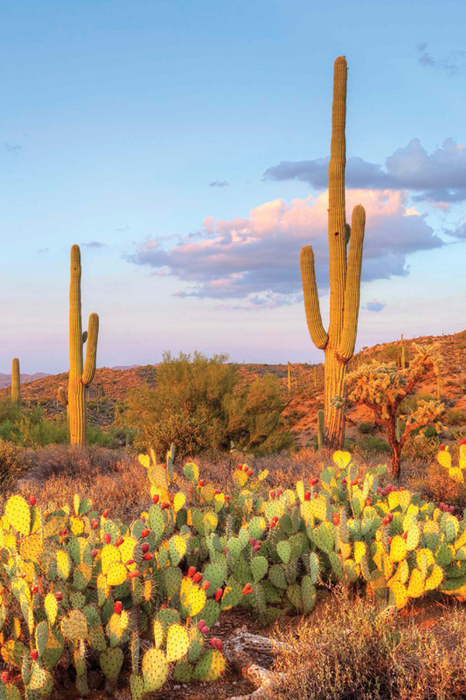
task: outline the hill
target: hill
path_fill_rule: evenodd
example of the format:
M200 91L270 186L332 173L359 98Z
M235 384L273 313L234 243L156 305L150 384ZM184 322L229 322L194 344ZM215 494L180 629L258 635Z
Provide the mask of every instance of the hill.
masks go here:
M412 342L427 345L438 341L442 360L442 372L439 388L434 376L423 382L419 388L419 393L436 398L438 387L446 408L446 424L466 426L466 330L452 335L426 336L404 340L407 359L412 355ZM129 391L147 384L155 385L157 364L124 368L99 368L88 393L89 416L91 421L102 426L110 425L113 420L115 403L124 403ZM317 410L323 407L323 364L290 363L291 389L285 413L299 443L305 445L311 441L315 433ZM22 400L31 405L41 405L46 413L54 414L65 410L57 400L57 391L60 386L66 386L68 374L63 373L56 375L43 375L22 386ZM400 340L392 342L364 348L349 362L349 371L372 359L381 361L400 360ZM279 376L285 393L287 393L287 364L241 364L240 369L245 381L252 381L256 377L269 373ZM374 421L369 409L359 407L349 409L347 415L348 421L347 436L352 437L356 434L358 425L363 421ZM9 391L2 389L0 395Z

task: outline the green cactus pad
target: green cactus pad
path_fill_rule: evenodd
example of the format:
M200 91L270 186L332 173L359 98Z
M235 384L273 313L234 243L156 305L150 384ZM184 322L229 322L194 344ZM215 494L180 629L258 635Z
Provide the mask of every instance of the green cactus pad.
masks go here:
M105 634L103 628L101 624L97 624L89 629L89 633L88 638L90 647L95 651L102 652L107 649L107 644Z
M130 677L130 684L131 696L132 700L143 700L145 694L143 676L133 673Z
M283 540L277 543L277 553L284 564L288 564L291 558L291 554L292 552L290 543L287 540Z
M184 660L180 661L175 665L173 675L173 679L179 683L188 683L191 681L193 673L193 668L189 662Z
M194 617L193 616L193 621L198 621L203 618L208 628L212 628L219 618L220 614L220 607L218 603L212 599L208 599L203 609Z
M180 570L176 567L168 567L163 570L162 575L162 580L165 593L166 597L170 600L172 598L180 592L180 588L182 581L182 574Z
M269 579L273 585L281 589L286 589L288 585L286 578L285 573L281 565L273 565L270 569L268 575Z
M301 596L303 607L304 613L310 613L314 609L316 602L317 595L315 587L310 576L307 575L302 578L301 584Z
M217 680L223 673L226 667L225 657L217 650L209 650L203 654L196 665L193 673L193 677L195 680L206 681L208 682Z
M64 617L61 623L61 631L65 638L75 641L86 638L88 635L88 628L86 616L80 610L71 610L66 617Z
M268 569L268 563L267 559L263 556L257 556L252 559L250 563L251 570L255 584L264 578L267 573Z
M123 664L124 657L122 649L118 648L109 648L100 654L100 666L102 671L108 680L112 682L116 682Z
M335 548L335 526L329 522L322 522L312 533L312 539L318 548L328 554Z

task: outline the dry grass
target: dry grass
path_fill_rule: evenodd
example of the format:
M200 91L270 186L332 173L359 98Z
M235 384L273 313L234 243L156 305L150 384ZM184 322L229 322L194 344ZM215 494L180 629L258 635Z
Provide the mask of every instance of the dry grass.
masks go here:
M76 492L81 496L90 496L98 510L111 509L113 515L121 518L127 522L139 516L141 508L149 505L149 482L143 468L135 458L122 451L91 447L82 450L65 446L48 446L41 449L24 451L23 459L28 468L27 476L18 482L12 490L25 496L36 495L42 503L62 505L72 502L73 496ZM3 499L9 494L2 493Z
M416 624L413 618L400 618L383 614L368 600L337 590L322 611L302 621L295 632L281 635L281 639L291 645L292 650L281 654L275 663L275 670L286 674L286 679L275 696L279 700L434 700L459 700L466 697L466 616L460 608L454 607L447 608L441 618Z

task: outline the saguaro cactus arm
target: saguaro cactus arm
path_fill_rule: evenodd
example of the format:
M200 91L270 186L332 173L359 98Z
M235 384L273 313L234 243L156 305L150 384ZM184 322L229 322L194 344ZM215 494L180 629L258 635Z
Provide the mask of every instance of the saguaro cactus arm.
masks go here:
M319 299L315 275L314 258L314 254L311 246L303 246L300 255L300 263L303 289L306 318L310 335L316 347L323 350L326 346L328 342L328 336L323 326L321 316Z
M365 226L365 210L360 204L353 209L351 231L345 289L344 312L344 320L342 333L338 350L338 356L343 362L347 362L353 356L356 340L360 298L360 284Z
M86 355L82 379L83 385L88 386L94 378L96 369L96 363L97 347L99 324L99 318L96 313L92 313L89 317L89 321L87 337L87 342Z
M59 387L57 392L58 398L58 400L65 406L69 405L68 404L68 400L65 388L61 386L62 387Z

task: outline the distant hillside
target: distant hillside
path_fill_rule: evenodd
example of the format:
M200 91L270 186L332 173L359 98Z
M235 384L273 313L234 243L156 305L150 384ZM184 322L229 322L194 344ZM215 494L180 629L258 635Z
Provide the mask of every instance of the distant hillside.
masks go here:
M125 368L101 368L96 371L96 375L88 393L89 418L93 422L106 427L113 422L115 402L125 402L128 392L146 384L155 385L157 365L136 366ZM316 433L316 416L318 409L323 408L323 364L291 363L291 390L285 413L299 443L308 444ZM428 336L405 340L406 355L409 361L412 342L426 345L438 341L443 361L442 366L440 392L447 412L456 409L456 426L466 428L466 331L455 334L436 337ZM46 413L53 414L66 411L57 399L57 391L60 386L66 386L68 374L48 375L37 373L29 383L22 383L22 400L30 405L41 405ZM373 359L384 361L394 360L398 362L400 357L400 341L390 342L362 349L349 363L350 371L359 365ZM287 364L241 364L239 367L245 381L252 381L259 376L270 373L279 377L284 393L287 394ZM349 408L347 415L347 436L352 437L357 431L358 424L363 421L374 421L371 411L365 407ZM420 385L419 392L435 398L437 390L436 377L431 377ZM5 381L3 388L11 380L7 375L0 375ZM8 391L0 388L0 395ZM22 381L25 382L27 375L22 375ZM446 425L450 424L447 416Z
M45 377L50 376L46 373L38 372L31 375L21 373L20 380L21 384L30 383ZM0 373L0 389L3 389L11 385L11 374Z

